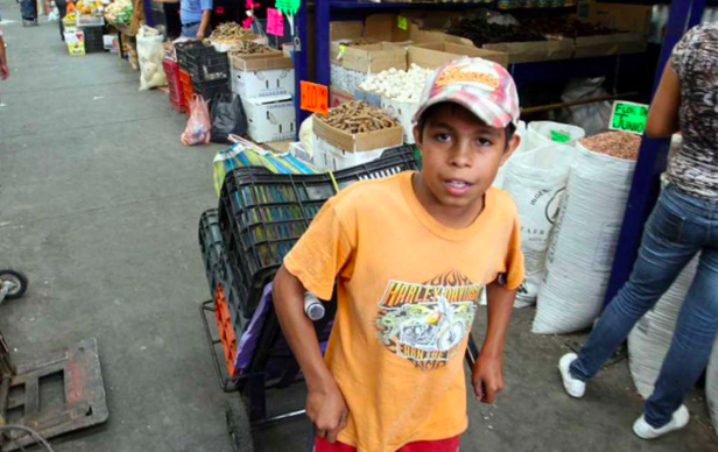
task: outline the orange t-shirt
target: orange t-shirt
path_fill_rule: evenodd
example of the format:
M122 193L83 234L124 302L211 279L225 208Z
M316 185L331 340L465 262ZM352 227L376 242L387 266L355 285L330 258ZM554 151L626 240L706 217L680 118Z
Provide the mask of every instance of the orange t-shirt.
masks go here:
M486 193L484 210L468 228L455 229L442 225L425 210L415 195L411 182L413 173L406 172L386 179L358 183L328 201L284 261L289 272L299 278L306 289L326 300L331 298L335 280L337 284L338 306L335 322L325 356L326 363L343 394L349 409L348 425L339 434L338 441L356 447L359 452L393 452L410 442L445 439L459 435L467 428L466 391L463 369L463 360L481 291L501 273L506 273L508 289L517 289L523 280L524 271L520 243L518 217L513 201L506 193L492 188Z

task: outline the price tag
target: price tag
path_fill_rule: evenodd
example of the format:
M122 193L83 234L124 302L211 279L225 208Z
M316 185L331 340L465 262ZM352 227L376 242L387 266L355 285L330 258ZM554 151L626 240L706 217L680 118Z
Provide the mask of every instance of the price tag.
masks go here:
M404 30L408 30L408 21L406 17L402 16L398 16L397 21L397 25L399 29Z
M276 0L275 5L276 8L285 14L292 15L296 14L300 6L300 0Z
M609 129L614 130L627 132L642 135L646 127L649 105L623 101L614 101Z
M328 90L327 86L304 81L300 81L301 94L300 101L300 107L302 110L309 111L321 114L328 114Z
M551 130L550 132L552 141L560 143L565 143L570 141L572 137L568 134L564 132L556 130Z
M267 8L267 33L277 36L284 36L284 21L283 17L282 12L276 9L272 8Z

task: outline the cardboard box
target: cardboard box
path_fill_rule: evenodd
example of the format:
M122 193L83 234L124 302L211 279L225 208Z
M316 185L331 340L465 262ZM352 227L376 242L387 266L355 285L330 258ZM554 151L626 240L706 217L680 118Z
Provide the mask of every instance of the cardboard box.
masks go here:
M368 73L361 72L350 69L344 68L342 72L343 77L343 81L342 85L345 87L345 91L352 93L356 90L357 87L367 79Z
M314 155L311 163L320 168L331 171L337 171L360 165L365 164L378 159L387 148L383 148L370 151L354 152L343 150L329 143L323 139L315 135L314 138Z
M109 35L103 35L103 48L114 53L118 52L118 49L117 36L108 34Z
M270 97L295 93L295 75L291 60L278 51L270 56L258 55L252 55L239 57L234 55L230 56L230 74L232 91L240 95L242 99L250 97Z
M287 140L294 139L296 128L295 106L291 95L282 95L281 96L265 97L259 97L243 99L244 106L248 121L248 134L251 139L258 143Z
M364 101L370 105L378 107L382 107L382 95L372 92L365 91L360 88L356 88L354 91L354 99Z
M554 40L534 42L500 43L483 45L483 49L504 52L509 55L509 64L570 59L574 56L575 44L574 39L554 39Z
M476 47L470 39L452 35L436 30L426 30L420 29L418 25L414 24L410 24L409 40L415 43L448 42L474 47Z
M330 92L329 107L332 108L337 106L345 102L349 101L354 100L354 97L349 93L341 90L335 87L331 87Z
M67 46L69 54L73 56L81 56L85 55L85 49L84 32L81 30L70 28L68 28L64 33L65 42Z
M583 20L587 20L594 23L599 23L607 27L632 33L647 34L650 28L652 13L652 7L638 5L607 3L603 3L592 0L589 2L588 15L579 14L579 18Z
M505 52L482 49L471 46L446 42L437 42L433 43L416 44L408 48L408 66L414 63L422 67L430 69L435 69L445 63L456 59L462 56L479 57L496 62L505 67L509 64L509 55Z
M342 56L338 60L344 68L364 73L377 73L391 68L402 69L406 69L406 49L388 42L382 42L380 43L360 46L346 47Z
M644 53L647 48L647 39L645 35L634 33L622 33L616 34L575 38L576 46L574 56L576 58L580 58L637 53Z
M398 28L398 15L394 14L377 14L366 17L365 22L357 21L339 21L330 23L330 39L332 42L341 41L352 41L360 39L368 39L377 42L383 41L390 42L400 42L410 40L409 31Z
M358 151L368 151L398 146L403 145L403 129L399 127L364 133L353 134L334 128L315 117L313 121L313 130L316 135L328 143L343 151L357 152Z
M413 118L418 110L420 105L418 102L414 103L406 102L400 102L396 100L381 97L381 106L383 110L396 119L400 124L403 130L404 142L408 144L414 144L415 142L413 131Z

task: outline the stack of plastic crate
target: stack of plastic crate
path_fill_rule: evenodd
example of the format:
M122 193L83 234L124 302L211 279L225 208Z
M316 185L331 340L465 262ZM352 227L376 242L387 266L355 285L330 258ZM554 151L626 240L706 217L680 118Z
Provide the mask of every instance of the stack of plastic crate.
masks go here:
M230 93L230 71L228 58L226 53L218 52L212 45L203 45L186 49L185 53L187 61L188 73L191 79L192 89L193 93L201 95L207 101L211 100L214 95L220 93Z
M104 31L104 26L100 25L93 26L84 26L80 28L84 33L85 52L87 53L104 52L104 45L103 41Z
M186 107L189 106L185 103L184 92L180 80L179 68L177 62L166 57L163 60L163 67L168 84L169 94L169 101L172 108L180 112L184 112Z
M192 85L188 67L187 56L187 51L190 49L202 46L204 45L198 41L186 41L174 44L177 61L181 91L184 98L185 112L189 114L190 103L193 93Z

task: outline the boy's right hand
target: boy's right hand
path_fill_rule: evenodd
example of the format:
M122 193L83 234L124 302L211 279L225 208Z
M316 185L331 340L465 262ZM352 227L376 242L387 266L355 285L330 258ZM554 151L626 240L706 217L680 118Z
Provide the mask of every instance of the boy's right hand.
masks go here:
M341 392L337 385L333 383L328 388L312 391L310 389L307 399L306 413L316 428L316 433L319 438L326 438L329 443L335 443L339 432L346 427L348 412L348 408Z

